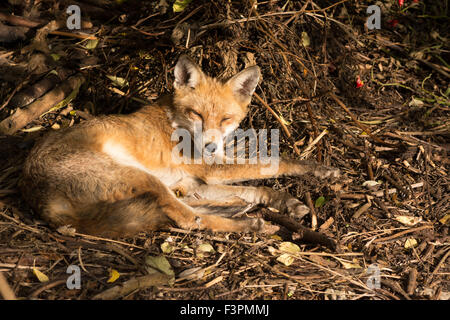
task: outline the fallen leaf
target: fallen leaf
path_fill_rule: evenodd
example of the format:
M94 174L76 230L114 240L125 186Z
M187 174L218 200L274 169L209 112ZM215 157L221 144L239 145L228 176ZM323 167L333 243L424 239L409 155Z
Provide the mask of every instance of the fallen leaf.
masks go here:
M276 240L280 241L283 239L278 235L274 234L270 236L270 238Z
M286 266L288 266L292 264L295 260L295 258L291 255L287 253L283 253L285 254L280 255L276 260L282 263Z
M89 50L92 50L96 48L98 44L98 39L89 39L86 43L84 47Z
M301 251L298 245L295 244L291 242L281 242L279 246L279 250L285 252L292 254L296 254L300 252Z
M315 205L315 208L319 208L319 207L323 206L323 205L326 201L326 199L322 196L320 196L320 197L316 199L315 203L314 207Z
M165 242L161 244L161 249L163 253L168 254L172 253L174 250L173 246L168 242L166 240Z
M62 57L60 55L53 53L49 55L54 59L52 60L57 61Z
M215 251L211 244L207 243L201 243L197 248L196 252L198 257L203 258L206 252L207 253L214 253Z
M119 87L123 87L128 86L129 83L128 82L126 79L120 77L109 75L107 75L107 79L108 77L113 83L115 85Z
M310 44L310 39L308 34L306 33L308 32L302 32L301 35L302 42L303 46L308 47Z
M34 267L33 266L33 270L32 268L34 274L41 283L46 282L50 281L49 280L48 276L47 276L43 273Z
M408 105L412 107L422 107L424 104L425 103L421 100L417 99L413 97L412 98Z
M358 260L351 261L347 261L343 259L337 259L342 265L344 268L345 269L357 269L361 268L361 267L357 261Z
M267 247L269 248L267 248L270 254L275 255L273 256L277 255L277 251L274 247L270 246Z
M120 276L120 274L117 270L113 269L111 269L110 272L110 276L108 280L107 279L107 283L112 283L116 281Z
M357 76L356 81L356 88L360 88L364 86L364 82L360 79L360 76Z
M403 216L396 216L395 219L396 220L401 223L407 226L413 226L422 221L422 219L421 217Z
M373 187L380 184L379 182L372 180L368 180L366 181L361 185L364 187Z
M200 267L193 267L195 268L190 268L182 271L178 276L178 279L185 279L189 280L196 279L201 279L204 275L206 270Z
M145 261L147 266L146 268L149 274L154 273L159 271L169 276L174 277L175 275L173 270L170 264L167 259L163 256L148 256Z
M44 128L43 126L37 125L39 126L35 126L31 128L25 129L20 130L23 132L29 133L38 131Z
M198 251L206 253L214 253L215 251L212 245L208 243L202 243L197 247L197 251Z
M417 240L413 238L410 238L406 240L405 245L404 244L405 249L410 249L416 247L418 245Z
M450 225L450 214L446 214L444 217L439 220L439 222L440 222L445 225Z
M177 13L178 12L182 12L192 0L176 0L173 5L173 12Z

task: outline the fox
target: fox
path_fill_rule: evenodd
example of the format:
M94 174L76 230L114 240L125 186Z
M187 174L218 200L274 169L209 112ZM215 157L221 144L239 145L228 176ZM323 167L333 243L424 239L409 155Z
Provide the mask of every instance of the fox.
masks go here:
M86 120L67 128L48 132L34 145L25 161L19 184L23 197L33 210L52 227L70 226L80 233L113 238L134 236L138 233L157 230L172 226L188 230L209 230L213 232L266 232L268 225L263 219L236 214L247 205L266 205L296 217L302 217L309 212L309 208L287 192L281 192L265 186L244 186L235 184L244 181L311 174L321 178L339 177L339 169L328 167L312 161L281 158L276 172L263 171L267 164L261 163L238 163L195 161L175 161L177 141L173 139L174 131L181 129L201 137L198 149L213 157L221 157L225 139L235 130L247 115L252 96L259 82L261 73L258 65L248 67L228 79L222 80L206 75L188 55L181 55L174 68L173 93L162 97L155 102L129 114L105 115ZM194 157L194 151L185 156ZM214 135L208 134L213 129Z

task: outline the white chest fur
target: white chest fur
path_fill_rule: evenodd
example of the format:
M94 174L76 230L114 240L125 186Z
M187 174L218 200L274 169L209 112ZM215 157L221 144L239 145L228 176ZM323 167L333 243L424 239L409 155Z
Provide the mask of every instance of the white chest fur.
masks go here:
M132 155L121 145L115 142L108 141L103 144L102 151L109 156L113 160L117 163L124 166L132 167L145 172L152 175L156 177L167 186L170 187L178 182L187 176L185 172L181 169L163 168L149 168L144 165L140 162Z

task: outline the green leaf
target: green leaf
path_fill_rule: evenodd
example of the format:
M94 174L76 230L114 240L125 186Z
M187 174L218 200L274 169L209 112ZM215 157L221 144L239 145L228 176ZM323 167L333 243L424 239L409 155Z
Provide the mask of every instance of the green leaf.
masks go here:
M165 242L161 244L161 248L163 253L168 254L172 253L174 250L173 246L168 242L166 240Z
M89 39L86 43L84 47L89 50L92 50L96 48L98 44L98 39Z
M325 204L326 200L323 196L320 196L320 197L316 199L315 204L315 208L318 208L324 205L322 204Z
M176 0L173 5L173 12L177 13L178 12L182 12L192 0Z
M58 61L59 60L61 56L57 54L53 53L49 55L53 58L54 61Z
M146 268L149 273L149 274L157 272L161 272L171 277L175 276L174 272L170 264L167 259L163 256L148 256L145 261L147 266Z

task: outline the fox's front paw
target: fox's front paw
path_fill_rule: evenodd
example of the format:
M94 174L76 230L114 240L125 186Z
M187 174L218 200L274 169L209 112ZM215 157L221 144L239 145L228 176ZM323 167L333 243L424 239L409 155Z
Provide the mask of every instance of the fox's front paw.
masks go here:
M249 219L249 231L259 232L263 232L265 229L265 222L263 219L259 218L252 218L254 219Z
M299 220L301 219L310 212L310 209L300 201L298 199L291 197L293 198L289 198L286 202L286 211L289 215L289 216Z
M339 169L326 166L319 166L314 170L314 174L315 176L323 179L328 178L336 178L340 176L340 171Z
M309 213L310 209L299 200L286 193L281 196L278 200L271 202L271 206L280 211L288 213L290 217L294 218L299 220Z

